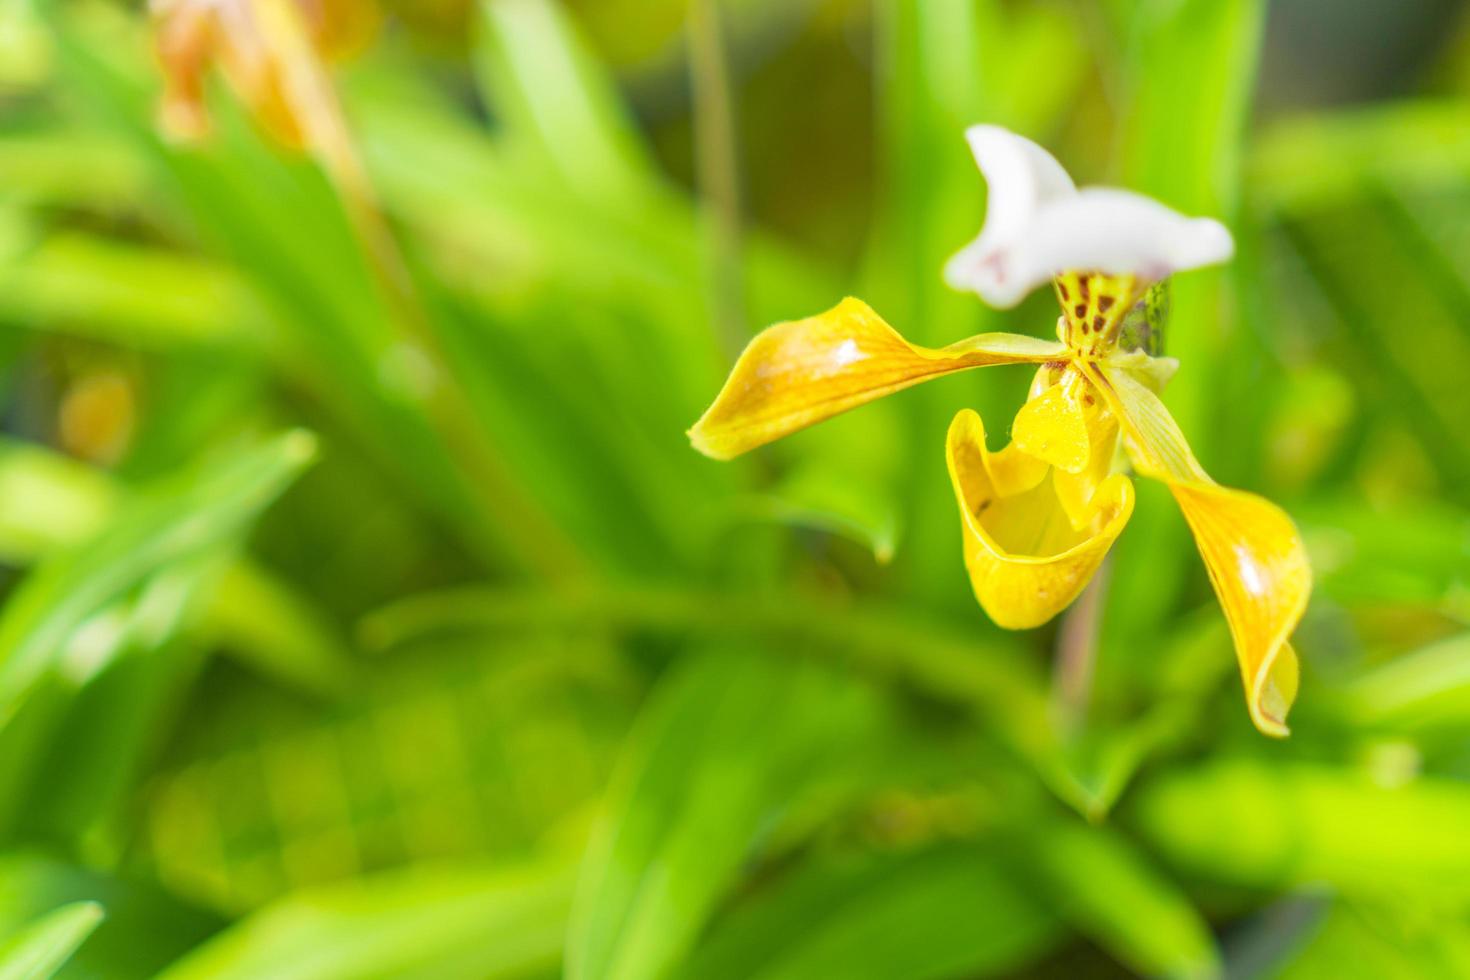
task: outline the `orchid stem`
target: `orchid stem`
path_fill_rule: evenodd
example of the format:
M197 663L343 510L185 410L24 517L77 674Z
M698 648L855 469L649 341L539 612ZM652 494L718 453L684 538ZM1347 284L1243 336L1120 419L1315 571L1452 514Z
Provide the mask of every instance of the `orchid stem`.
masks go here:
M717 336L732 359L743 347L747 337L742 269L741 208L733 102L730 88L726 56L716 0L691 0L687 26L694 107L693 119L698 185L706 216L711 308Z
M1063 729L1075 728L1085 722L1092 695L1101 624L1110 577L1111 561L1110 556L1099 568L1077 602L1063 619L1057 643L1053 685L1053 711Z

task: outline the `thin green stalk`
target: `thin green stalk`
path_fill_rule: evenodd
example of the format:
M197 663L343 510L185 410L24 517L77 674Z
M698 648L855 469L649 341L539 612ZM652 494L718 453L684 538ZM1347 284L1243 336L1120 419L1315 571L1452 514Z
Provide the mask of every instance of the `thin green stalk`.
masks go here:
M742 265L741 207L734 110L722 33L715 0L691 0L687 27L690 71L694 102L693 121L699 194L705 214L711 315L719 339L732 359L742 349L748 336Z

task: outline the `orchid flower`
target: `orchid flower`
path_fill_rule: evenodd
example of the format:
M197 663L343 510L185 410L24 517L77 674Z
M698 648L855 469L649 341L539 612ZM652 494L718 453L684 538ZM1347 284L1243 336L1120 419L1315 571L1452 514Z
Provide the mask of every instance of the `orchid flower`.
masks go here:
M282 144L298 149L312 142L314 129L330 128L335 110L325 80L324 63L339 59L361 48L376 31L380 16L374 0L150 0L156 51L166 79L159 124L166 136L182 141L197 140L209 130L204 84L211 68L218 67L257 122Z
M1234 249L1230 234L1217 220L1188 218L1139 194L1111 188L1077 188L1060 164L1039 145L995 126L975 126L966 135L989 188L989 206L980 235L946 264L946 281L999 307L1011 307L1050 279L1062 308L1055 342L1009 333L985 333L934 350L910 344L862 301L848 298L826 313L769 327L749 343L715 401L689 433L695 447L712 458L727 459L892 392L956 371L1002 364L1037 365L1029 397L1013 421L1010 444L992 453L979 415L966 409L954 417L947 439L948 467L961 516L964 561L979 605L1002 628L1032 628L1048 621L1077 598L1132 515L1135 493L1122 459L1138 474L1167 484L1187 520L1232 633L1251 717L1260 731L1280 737L1298 686L1298 661L1288 641L1310 597L1311 574L1298 531L1283 510L1257 495L1216 485L1197 460L1158 394L1178 363L1155 355L1153 318L1170 274L1229 260Z

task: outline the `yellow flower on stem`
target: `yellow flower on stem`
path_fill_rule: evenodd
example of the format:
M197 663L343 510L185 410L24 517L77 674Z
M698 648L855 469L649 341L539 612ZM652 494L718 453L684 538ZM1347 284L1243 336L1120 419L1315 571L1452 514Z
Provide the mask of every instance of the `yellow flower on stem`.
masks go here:
M910 344L863 302L849 298L823 314L772 326L749 342L716 400L689 433L696 449L724 460L893 392L947 373L1001 364L1035 364L1035 381L1011 428L1012 441L996 453L988 450L983 422L974 411L960 411L949 428L946 459L961 515L965 563L978 602L998 625L1024 629L1047 622L1077 598L1132 515L1135 493L1124 467L1168 485L1187 520L1231 629L1252 719L1261 732L1282 737L1298 683L1298 661L1288 642L1309 601L1311 574L1298 531L1284 511L1259 496L1217 485L1202 468L1158 395L1178 364L1154 354L1154 314L1162 283L1172 273L1228 260L1234 249L1228 230L1211 219L1189 219L1146 197L1114 188L1077 188L1055 158L1030 141L997 127L975 126L966 135L990 189L988 213L979 237L947 263L946 280L1000 307L1010 307L1050 279L1062 308L1055 342L1009 333L986 333L934 350Z

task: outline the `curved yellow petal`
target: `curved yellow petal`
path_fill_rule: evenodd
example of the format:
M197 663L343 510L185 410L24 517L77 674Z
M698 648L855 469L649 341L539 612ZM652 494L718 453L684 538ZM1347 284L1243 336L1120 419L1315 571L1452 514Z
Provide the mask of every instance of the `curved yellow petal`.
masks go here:
M979 335L935 351L910 344L862 301L849 297L827 312L809 318L777 324L757 335L744 350L714 403L688 433L695 448L716 459L727 459L868 402L936 376L971 368L1010 363L1039 363L1066 355L1062 344L1020 335L997 333Z
M1290 732L1284 721L1298 690L1298 664L1288 639L1304 613L1311 592L1311 571L1299 533L1287 513L1260 496L1216 485L1195 459L1181 431L1159 398L1127 370L1100 364L1092 368L1099 389L1121 419L1129 454L1138 472L1168 484L1188 522L1232 632L1252 719L1262 733L1280 737Z
M1074 523L1058 496L1052 467L1011 445L993 455L986 447L983 423L977 413L969 410L958 412L948 432L947 463L961 513L965 563L978 602L998 625L1016 630L1044 624L1073 601L1088 582L1131 515L1134 502L1132 483L1120 473L1106 479L1097 489L1080 521Z

